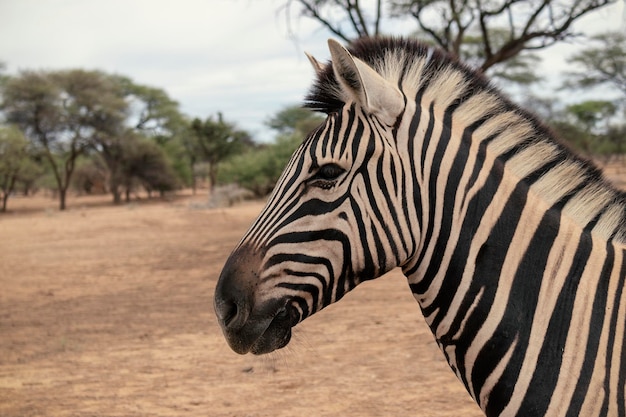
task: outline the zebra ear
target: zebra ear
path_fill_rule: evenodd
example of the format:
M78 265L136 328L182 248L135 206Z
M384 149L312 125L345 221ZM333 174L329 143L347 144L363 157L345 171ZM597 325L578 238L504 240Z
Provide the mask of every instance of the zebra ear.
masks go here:
M331 39L328 42L332 60L333 70L341 85L355 101L370 113L375 115L382 121L388 125L393 125L404 108L404 99L402 94L396 86L386 80L368 65L359 59L354 57L339 43Z
M314 57L310 54L306 52L305 51L305 55L306 55L314 70L317 76L319 76L323 71L324 70L324 66Z

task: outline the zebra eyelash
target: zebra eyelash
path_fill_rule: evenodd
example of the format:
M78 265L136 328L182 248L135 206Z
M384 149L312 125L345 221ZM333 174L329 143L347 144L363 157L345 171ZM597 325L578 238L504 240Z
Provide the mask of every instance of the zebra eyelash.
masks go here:
M341 175L346 171L338 165L334 163L330 163L321 166L318 171L315 177L319 177L321 179L329 181L333 181L337 179Z
M340 176L345 173L345 169L334 163L329 163L321 166L314 175L310 178L309 183L313 186L326 190L333 188L336 184Z

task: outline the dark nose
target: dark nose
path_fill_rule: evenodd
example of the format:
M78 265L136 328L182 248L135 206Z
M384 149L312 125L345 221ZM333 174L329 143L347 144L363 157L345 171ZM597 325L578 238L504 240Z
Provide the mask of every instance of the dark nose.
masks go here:
M232 274L232 271L224 269L220 277L216 288L214 301L215 311L219 322L224 330L235 331L243 327L247 320L252 307L250 292L246 290L246 286L240 281L242 280L239 276Z
M231 332L241 329L247 321L254 304L254 290L257 285L258 270L260 265L258 256L244 247L240 247L230 255L221 273L215 290L214 303L215 310L218 320L224 331Z

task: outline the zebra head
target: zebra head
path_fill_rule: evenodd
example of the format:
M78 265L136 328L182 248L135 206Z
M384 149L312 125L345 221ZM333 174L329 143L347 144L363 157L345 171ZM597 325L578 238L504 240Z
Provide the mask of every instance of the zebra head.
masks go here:
M409 256L414 245L404 223L410 209L406 204L404 167L398 156L395 132L407 105L404 95L397 86L383 78L378 72L332 40L328 42L333 61L325 66L309 56L317 75L317 82L308 98L307 106L327 112L326 121L309 135L295 152L278 182L264 209L227 260L216 287L214 305L218 319L230 347L237 353L266 353L284 347L290 340L292 327L307 317L339 299L361 282L375 278L404 262Z

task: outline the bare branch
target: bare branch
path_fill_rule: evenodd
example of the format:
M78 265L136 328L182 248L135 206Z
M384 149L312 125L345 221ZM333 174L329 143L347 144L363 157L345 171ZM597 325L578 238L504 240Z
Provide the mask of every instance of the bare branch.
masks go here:
M472 58L483 71L514 56L525 50L534 50L544 48L576 35L571 31L572 24L580 17L619 0L576 0L567 2L560 0L387 0L391 12L389 18L401 18L408 15L413 17L420 31L435 43L453 54ZM284 0L288 3L295 2L302 6L302 14L317 20L320 24L345 41L349 41L352 36L379 35L383 16L383 0L377 0L366 7L361 0ZM346 25L344 30L341 23Z
M343 33L340 28L336 27L329 21L322 17L318 11L314 1L310 2L306 0L296 0L305 8L305 14L308 13L308 16L314 18L329 30L336 35L348 43L350 41L350 37Z
M374 32L375 36L380 34L380 25L382 17L382 0L377 0L376 15Z

